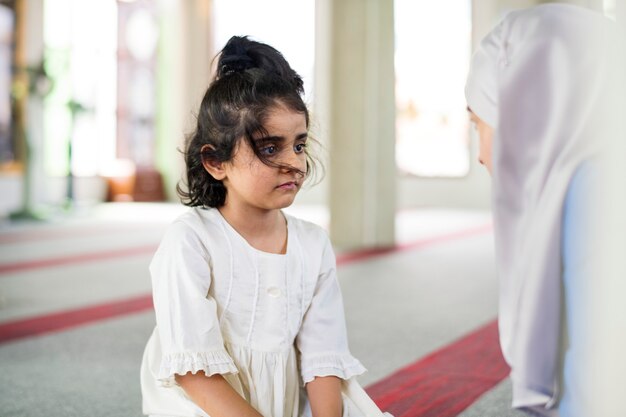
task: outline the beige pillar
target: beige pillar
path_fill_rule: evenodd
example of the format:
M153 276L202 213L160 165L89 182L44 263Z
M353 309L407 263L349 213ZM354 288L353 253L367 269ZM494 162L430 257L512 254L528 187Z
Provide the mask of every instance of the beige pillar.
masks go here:
M157 120L158 153L157 160L158 167L165 177L165 184L168 198L172 200L178 199L174 192L176 183L184 176L184 166L182 156L176 149L184 149L184 138L195 126L195 115L211 77L211 60L214 53L211 42L211 10L212 2L208 0L192 0L181 2L176 2L169 0L158 0L162 19L160 26L161 34L159 49L159 79L158 84L159 104Z
M592 370L592 379L589 397L594 399L586 415L608 417L620 417L626 415L626 404L623 399L626 388L626 358L623 354L626 350L626 304L623 300L626 296L626 259L623 254L626 243L626 192L624 186L626 179L626 143L623 139L626 135L626 124L623 123L625 110L626 82L626 4L623 0L614 0L610 5L618 26L618 61L621 77L617 79L614 87L620 99L612 109L622 122L617 128L617 132L610 130L603 134L613 139L612 155L616 158L610 166L610 175L605 182L606 201L597 203L602 209L605 231L597 245L601 249L596 256L598 261L597 280L592 289L594 311L591 318L593 325L590 337L594 342L594 348L587 362Z
M319 61L326 64L329 78L316 81L328 83L329 153L329 177L330 233L334 244L341 248L355 248L394 245L396 195L395 134L394 57L393 0L327 0L318 2L318 9L327 11L328 15L318 12L318 28L329 30L330 37L326 37L327 46L321 45L318 51L325 51L329 54L326 60L318 56ZM323 41L325 37L318 37L318 41Z
M35 215L36 207L47 202L45 198L47 184L43 158L44 143L43 132L43 98L31 92L27 92L18 102L19 111L25 130L24 142L18 141L18 158L24 164L22 209L21 215L28 216ZM19 70L17 76L24 83L31 83L33 75L27 73L26 68L36 68L42 65L44 44L43 35L43 14L44 8L42 0L18 0L15 5L18 15L16 25L18 32L16 40L16 66Z

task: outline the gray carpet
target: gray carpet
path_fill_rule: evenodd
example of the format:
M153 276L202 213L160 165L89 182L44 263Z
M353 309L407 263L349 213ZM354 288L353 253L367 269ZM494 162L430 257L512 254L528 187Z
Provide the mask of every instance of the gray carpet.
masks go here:
M510 405L512 400L511 389L511 384L508 378L486 393L467 409L457 417L529 417L529 415L523 412L517 410L511 409Z
M338 271L343 292L351 350L370 371L359 379L365 386L385 377L495 318L496 306L496 287L493 264L493 242L489 233L440 242L413 250L398 252L341 266ZM81 416L141 417L139 369L143 349L154 325L153 312L124 316L46 335L0 344L0 417L65 417ZM147 268L150 255L135 256L4 275L0 281L0 291L6 298L0 317L0 322L128 297L149 291ZM485 223L486 215L429 211L412 217L403 229L405 241L471 228ZM47 258L53 252L80 253L85 250L84 239L70 237L3 245L0 249L14 252L19 246L26 259ZM509 409L510 400L508 384L504 383L483 397L461 416L466 417L518 417L522 415ZM117 248L116 233L108 231L91 240L89 250ZM145 232L133 230L132 245L156 243L160 232L151 224Z
M139 367L144 345L151 332L154 321L153 312L109 320L63 332L55 333L0 345L0 362L2 370L0 374L0 416L5 417L84 417L88 416L117 417L141 417L141 397L139 385Z

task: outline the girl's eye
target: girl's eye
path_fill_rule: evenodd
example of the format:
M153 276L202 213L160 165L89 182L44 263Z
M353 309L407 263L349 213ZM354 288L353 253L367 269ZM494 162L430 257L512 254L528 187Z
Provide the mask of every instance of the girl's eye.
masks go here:
M272 145L268 146L266 146L262 148L261 147L261 152L265 155L273 155L275 154L277 150L276 146Z
M294 147L294 149L296 153L300 153L304 152L304 151L306 147L306 143L299 143L301 144L296 144Z

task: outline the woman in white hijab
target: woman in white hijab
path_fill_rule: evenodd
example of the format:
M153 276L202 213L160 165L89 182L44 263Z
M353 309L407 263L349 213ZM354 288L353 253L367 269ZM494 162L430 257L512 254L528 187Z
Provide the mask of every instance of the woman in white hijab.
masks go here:
M597 177L597 160L603 147L599 133L605 121L606 75L611 22L598 13L574 6L561 4L546 4L510 13L481 43L473 57L466 86L468 109L480 137L480 160L493 175L493 203L497 269L500 282L499 323L501 349L510 367L514 406L535 415L548 416L584 415L586 397L584 376L579 361L586 353L586 307L583 295L591 277L588 260L592 234L590 206L584 204L592 199L593 182Z

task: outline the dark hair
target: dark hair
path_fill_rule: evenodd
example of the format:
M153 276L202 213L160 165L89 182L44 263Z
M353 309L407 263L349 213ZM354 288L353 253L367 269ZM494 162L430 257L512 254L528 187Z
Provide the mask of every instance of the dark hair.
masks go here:
M281 105L305 116L307 130L310 124L309 113L302 97L304 91L302 78L293 70L280 52L268 45L242 37L234 36L227 43L218 56L217 71L202 100L197 118L197 128L186 140L184 155L186 166L186 191L178 183L177 191L183 203L188 206L220 207L225 203L227 191L222 182L216 179L205 170L203 161L222 162L229 161L232 157L237 144L243 137L247 140L257 157L267 165L283 168L295 169L268 160L260 151L254 141L253 135L267 135L263 125L271 111L277 106ZM307 149L307 171L301 173L309 178L316 164Z

